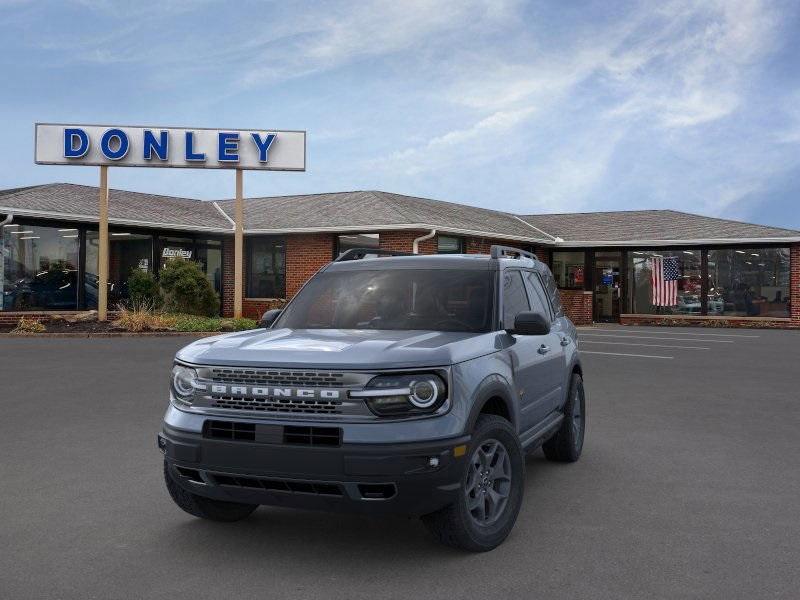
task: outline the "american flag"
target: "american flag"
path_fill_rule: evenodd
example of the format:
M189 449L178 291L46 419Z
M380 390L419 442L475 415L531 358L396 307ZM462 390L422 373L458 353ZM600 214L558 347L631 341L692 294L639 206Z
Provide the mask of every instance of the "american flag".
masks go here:
M677 305L677 288L679 276L678 261L676 257L652 257L651 262L652 304L655 306L673 306Z

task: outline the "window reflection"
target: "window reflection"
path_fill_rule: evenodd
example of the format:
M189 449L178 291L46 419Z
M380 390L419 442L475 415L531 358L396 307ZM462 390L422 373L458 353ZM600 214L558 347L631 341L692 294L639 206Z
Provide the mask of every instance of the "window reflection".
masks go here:
M751 317L771 317L786 318L790 317L790 308L789 304L790 256L789 248L725 248L709 250L708 259L709 292L708 301L708 314Z
M567 252L555 251L552 254L552 272L557 284L560 289L584 289L585 277L585 252L581 251L571 251Z
M2 255L0 279L0 290L3 310L76 310L78 300L78 273L79 239L77 229L12 224L2 227Z
M696 249L678 250L636 250L629 254L629 275L632 313L643 314L669 314L700 315L702 306L702 286L701 251Z

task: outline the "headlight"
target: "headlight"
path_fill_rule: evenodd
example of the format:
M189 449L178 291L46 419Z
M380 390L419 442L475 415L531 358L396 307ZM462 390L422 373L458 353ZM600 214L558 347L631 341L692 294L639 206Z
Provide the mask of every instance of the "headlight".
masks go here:
M191 404L194 391L194 383L198 377L196 370L179 364L175 364L172 371L171 385L174 398L186 404Z
M363 398L372 412L380 416L409 416L419 414L430 414L441 408L447 399L447 391L445 383L439 375L432 373L415 373L398 375L382 375L374 378L369 382L364 390L350 392L350 398Z

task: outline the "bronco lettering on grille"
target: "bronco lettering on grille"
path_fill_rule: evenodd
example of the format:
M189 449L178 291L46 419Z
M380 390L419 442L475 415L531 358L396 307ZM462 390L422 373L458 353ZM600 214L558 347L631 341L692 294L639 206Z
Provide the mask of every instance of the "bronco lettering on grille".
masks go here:
M211 384L211 393L216 395L250 397L261 397L313 399L320 399L335 400L340 398L340 390L332 389L306 388L298 388L251 386Z

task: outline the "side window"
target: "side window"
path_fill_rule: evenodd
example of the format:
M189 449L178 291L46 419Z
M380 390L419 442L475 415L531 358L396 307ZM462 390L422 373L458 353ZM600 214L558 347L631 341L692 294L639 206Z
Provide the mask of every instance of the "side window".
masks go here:
M547 294L549 297L554 313L556 317L561 317L565 316L556 281L551 272L548 270L541 274Z
M503 274L503 327L508 328L514 327L513 326L516 315L520 312L530 310L528 298L522 278L521 272L516 270L506 270Z
M539 276L535 273L530 271L526 271L524 277L527 285L528 293L530 298L531 310L539 313L552 320L553 315Z

